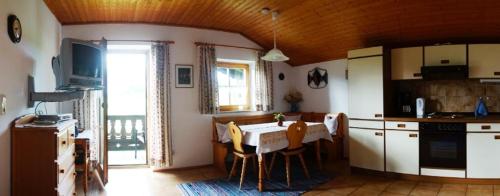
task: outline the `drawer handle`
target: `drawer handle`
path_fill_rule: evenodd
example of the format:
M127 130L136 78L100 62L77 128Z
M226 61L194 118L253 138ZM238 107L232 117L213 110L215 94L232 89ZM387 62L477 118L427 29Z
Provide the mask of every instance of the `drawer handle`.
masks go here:
M376 114L374 115L376 118L380 118L384 116L381 114Z
M422 77L422 74L420 73L414 73L413 76L416 77Z
M76 196L77 195L76 192L72 192L74 193L71 195Z
M495 77L496 76L500 76L500 72L494 72Z
M409 137L414 138L418 137L418 134L409 134Z
M442 65L443 64L449 64L450 62L450 60L446 59L444 59L440 61Z
M76 153L71 154L75 157L76 155Z
M398 124L397 127L400 128L406 128L406 125L404 124Z
M494 138L496 140L500 140L500 135L495 135Z
M74 134L70 134L71 137L74 137Z
M481 128L483 130L490 130L491 128L491 126L489 125L482 125Z
M66 145L67 142L65 141L60 142L63 144L61 145Z
M73 176L76 176L78 174L75 172L74 171Z
M66 171L63 169L62 169L58 172L63 173Z
M377 132L376 131L375 136L383 136L383 133Z

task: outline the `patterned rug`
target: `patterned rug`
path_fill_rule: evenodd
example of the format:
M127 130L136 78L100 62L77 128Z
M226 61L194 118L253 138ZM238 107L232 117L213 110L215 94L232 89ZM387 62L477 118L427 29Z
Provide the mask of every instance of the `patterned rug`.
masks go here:
M184 195L190 196L207 195L278 195L276 196L284 195L299 195L310 190L314 187L324 183L331 179L331 177L324 173L310 169L309 170L312 179L307 179L304 174L302 169L300 167L300 163L292 163L291 172L291 188L287 187L284 165L278 165L277 163L273 169L271 180L263 179L265 190L264 192L258 192L257 185L258 180L253 173L251 165L247 168L248 175L246 176L241 190L239 188L239 175L233 177L229 182L226 178L200 181L181 184L177 185ZM242 172L238 169L238 173Z

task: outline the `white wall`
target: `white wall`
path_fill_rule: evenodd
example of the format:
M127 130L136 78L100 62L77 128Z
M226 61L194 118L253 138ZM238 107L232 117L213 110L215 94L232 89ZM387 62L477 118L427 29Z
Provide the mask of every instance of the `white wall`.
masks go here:
M211 125L211 115L200 115L198 107L198 102L199 68L197 64L196 49L194 42L204 42L249 47L260 48L260 46L244 37L239 34L210 30L190 28L140 24L97 24L93 25L72 25L63 27L63 37L67 37L91 40L99 39L103 37L107 39L120 39L129 40L136 39L159 40L170 40L176 42L171 47L170 61L172 66L170 72L174 73L174 64L193 64L195 76L194 81L195 88L176 88L172 85L172 114L173 167L187 167L208 164L212 164ZM288 108L287 104L283 102L282 97L287 90L291 82L291 77L287 77L287 80L279 81L277 77L278 73L282 72L289 76L293 73L291 67L284 63L277 63L273 66L274 70L275 107L277 111L283 111ZM217 47L217 58L227 59L250 60L256 60L255 52L251 50ZM174 77L172 77L171 84L174 84ZM238 113L237 115L248 114L250 113Z
M24 114L32 113L33 109L27 108L27 76L32 74L35 78L36 91L54 91L55 81L51 66L51 57L57 55L58 51L61 34L61 25L48 9L43 1L23 0L0 0L0 90L0 94L6 95L7 99L7 111L6 115L0 116L0 195L10 195L10 134L9 125L15 118ZM23 33L22 41L18 44L11 43L7 33L7 15L12 14L17 15L21 22ZM47 104L48 112L55 113L57 108L55 104Z
M294 67L295 80L293 85L303 94L304 101L300 103L300 110L307 112L340 112L347 113L348 105L347 107L348 99L348 88L347 81L345 78L345 71L347 68L347 59L339 59L341 60L336 60ZM328 73L328 84L325 88L319 89L313 89L308 86L307 81L307 76L309 71L316 67L326 69Z

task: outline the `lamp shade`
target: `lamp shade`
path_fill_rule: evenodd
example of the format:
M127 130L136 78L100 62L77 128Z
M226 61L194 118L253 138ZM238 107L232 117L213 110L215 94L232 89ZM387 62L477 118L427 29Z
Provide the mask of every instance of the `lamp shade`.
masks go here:
M289 57L285 56L282 52L282 51L276 48L271 49L266 55L261 57L262 60L269 61L278 62L285 61L289 60Z

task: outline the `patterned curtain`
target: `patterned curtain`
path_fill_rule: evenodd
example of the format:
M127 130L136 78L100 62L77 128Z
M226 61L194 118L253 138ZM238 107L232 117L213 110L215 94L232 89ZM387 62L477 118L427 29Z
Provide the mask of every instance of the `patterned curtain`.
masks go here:
M270 111L274 109L273 100L273 79L272 66L272 62L262 60L261 57L265 55L263 52L258 52L257 55L258 59L255 67L255 78L256 82L255 89L255 99L256 107L255 105L257 111Z
M157 168L167 167L172 165L171 148L172 150L171 139L171 127L170 90L170 74L169 51L169 45L165 43L152 44L151 53L151 63L149 68L148 85L148 99L147 103L148 107L147 124L149 157L150 159L150 166Z
M218 89L216 59L216 53L214 45L199 45L198 48L199 53L200 75L200 83L199 81L200 89L200 101L199 105L201 114L214 114L218 112Z
M91 135L90 144L89 151L90 149L90 160L98 160L99 148L99 135L101 131L100 123L101 105L103 96L102 91L87 91L83 99L73 102L73 114L74 118L78 120L77 127L81 130L90 130Z

